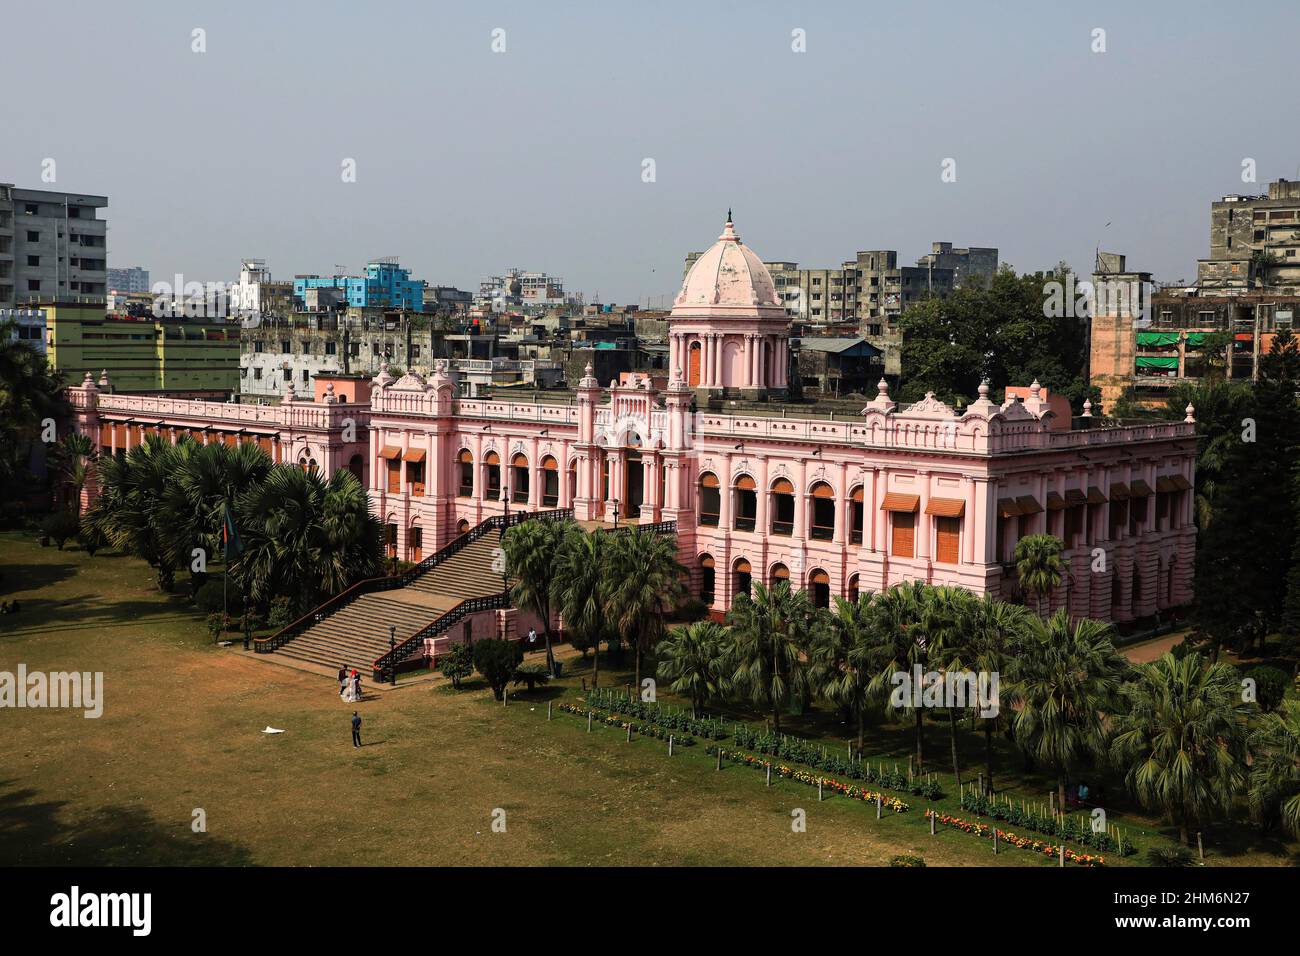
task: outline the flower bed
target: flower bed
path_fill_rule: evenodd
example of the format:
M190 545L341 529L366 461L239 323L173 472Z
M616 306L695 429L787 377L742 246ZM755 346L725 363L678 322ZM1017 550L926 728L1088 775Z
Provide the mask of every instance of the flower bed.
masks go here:
M729 734L722 721L713 719L697 719L684 711L665 709L660 704L628 699L626 695L608 688L594 688L587 692L584 701L591 706L672 731L706 739L724 739Z
M879 798L884 808L896 813L906 812L911 809L909 805L897 798L851 784L784 765L775 765L764 757L735 751L720 750L724 759L756 768L766 768L771 766L774 773L781 777L798 781L813 786L822 785L823 789L857 800L873 803ZM707 749L710 754L717 754L721 748L712 745Z
M1058 857L1061 852L1061 844L1053 844L1046 841L1020 836L1012 832L996 829L991 825L978 821L974 821L927 809L924 814L928 818L932 816L938 824L986 839L993 839L995 831L1000 842L1004 843L1049 857ZM1097 854L1079 853L1065 846L1064 855L1066 861L1088 867L1097 867L1105 865L1105 857Z
M910 779L900 770L827 752L823 746L796 738L764 732L760 733L744 725L740 725L732 732L737 747L804 764L818 770L858 780L932 800L940 799L945 795L937 783L920 777Z
M1098 832L1093 830L1089 821L1074 817L1054 818L1050 815L1013 802L996 800L976 793L964 792L961 798L961 808L980 816L985 816L1062 840L1069 840L1089 848L1105 852L1118 853L1123 856L1132 855L1137 850L1130 840L1118 838L1104 831Z
M665 741L672 737L675 745L684 746L692 746L697 742L688 734L683 734L672 729L649 722L637 722L616 714L607 713L594 707L582 707L568 703L560 703L557 708L562 712L585 718L590 711L593 717L593 723L624 729L630 727L633 733Z

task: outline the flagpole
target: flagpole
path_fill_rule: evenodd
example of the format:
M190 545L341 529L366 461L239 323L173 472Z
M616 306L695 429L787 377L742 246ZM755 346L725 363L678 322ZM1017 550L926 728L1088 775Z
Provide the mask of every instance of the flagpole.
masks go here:
M226 521L229 503L227 498L223 512L223 526L222 530L223 550L223 610L220 633L224 633L227 624L228 612L227 594L229 569L229 548L228 533Z

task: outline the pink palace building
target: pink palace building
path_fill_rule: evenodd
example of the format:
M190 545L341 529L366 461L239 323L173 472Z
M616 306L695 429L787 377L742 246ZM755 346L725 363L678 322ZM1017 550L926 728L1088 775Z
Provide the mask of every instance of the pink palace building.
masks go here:
M1190 602L1195 530L1192 518L1195 447L1193 409L1183 422L1073 428L1068 403L1037 385L1008 389L1008 401L995 405L982 385L979 398L959 413L931 395L907 407L896 406L882 380L877 395L858 410L786 402L791 328L766 267L727 223L716 243L694 263L671 310L669 379L662 391L635 372L602 386L588 371L571 392L541 392L531 401L460 398L453 373L439 366L430 378L318 379L314 397L289 396L277 407L106 394L107 379L69 390L79 430L97 437L105 454L129 447L147 431L208 441L258 441L276 460L325 469L350 468L368 486L374 512L387 528L390 553L416 562L487 518L509 512L571 509L577 520L598 525L672 523L693 594L720 615L755 579L805 588L820 605L911 580L962 586L980 594L1016 595L1012 550L1023 535L1050 533L1064 540L1069 571L1050 603L1073 614L1121 622Z

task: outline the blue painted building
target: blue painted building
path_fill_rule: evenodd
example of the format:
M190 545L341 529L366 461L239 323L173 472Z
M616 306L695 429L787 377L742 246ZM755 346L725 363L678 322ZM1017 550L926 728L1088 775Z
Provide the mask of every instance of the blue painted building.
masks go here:
M399 308L422 312L424 289L422 281L411 280L409 270L399 266L395 258L385 258L368 263L364 276L299 276L294 279L294 295L301 307L305 302L307 289L335 288L342 291L349 307Z

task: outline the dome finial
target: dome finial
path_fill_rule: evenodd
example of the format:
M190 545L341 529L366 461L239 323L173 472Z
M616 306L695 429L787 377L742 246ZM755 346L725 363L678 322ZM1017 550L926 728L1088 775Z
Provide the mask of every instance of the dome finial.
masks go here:
M732 210L729 206L727 216L727 220L726 220L729 224L733 222Z

